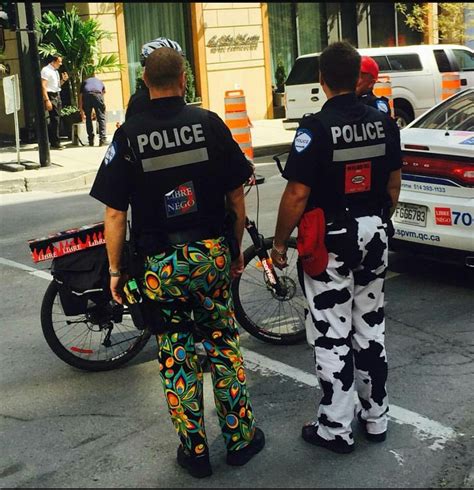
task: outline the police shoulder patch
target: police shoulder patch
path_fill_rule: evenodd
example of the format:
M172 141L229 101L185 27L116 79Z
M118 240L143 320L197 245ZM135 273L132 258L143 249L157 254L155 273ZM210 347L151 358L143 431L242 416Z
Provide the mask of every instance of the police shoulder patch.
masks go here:
M299 153L303 152L310 144L312 141L313 136L312 135L311 131L307 129L298 129L294 140L294 146L295 150Z
M389 112L389 108L387 103L384 101L379 99L379 100L376 101L377 109L382 112L387 113Z
M107 166L113 159L116 153L116 143L114 142L112 142L109 146L105 154L104 159L104 164Z

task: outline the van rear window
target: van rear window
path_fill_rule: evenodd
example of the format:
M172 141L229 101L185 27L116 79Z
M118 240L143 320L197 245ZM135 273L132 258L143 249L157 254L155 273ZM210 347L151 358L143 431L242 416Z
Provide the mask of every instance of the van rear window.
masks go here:
M297 59L291 70L287 79L284 85L295 85L304 84L315 83L319 82L319 58L316 56L312 57L308 57L302 58Z
M381 72L386 72L390 71L390 66L386 56L373 56L372 58L375 60L379 68L380 73Z
M422 70L422 65L418 54L395 54L387 56L392 71L413 71Z

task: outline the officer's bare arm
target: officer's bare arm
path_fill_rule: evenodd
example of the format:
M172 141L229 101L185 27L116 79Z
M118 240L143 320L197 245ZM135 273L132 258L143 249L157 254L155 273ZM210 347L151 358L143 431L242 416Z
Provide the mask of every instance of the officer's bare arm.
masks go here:
M286 243L292 232L297 225L305 209L311 188L301 183L293 181L289 181L282 196L280 203L276 227L275 231L274 246L279 250L286 248Z
M238 241L240 247L241 246L243 235L244 230L246 213L245 208L245 199L244 195L243 184L236 189L233 190L226 193L226 207L234 212L236 216L236 219L234 223L234 233Z
M392 205L390 209L390 217L394 212L399 198L401 183L401 169L390 172L389 180L387 186L387 192L390 197Z
M121 257L126 234L126 230L127 212L114 209L106 206L104 222L105 222L105 232L106 246L109 262L109 266L112 271L119 271L121 267Z

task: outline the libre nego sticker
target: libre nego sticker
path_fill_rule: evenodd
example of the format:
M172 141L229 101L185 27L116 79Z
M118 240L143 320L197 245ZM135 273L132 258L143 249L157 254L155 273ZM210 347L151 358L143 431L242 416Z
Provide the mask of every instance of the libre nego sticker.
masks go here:
M180 185L168 193L164 197L167 217L170 218L197 211L197 206L195 192L193 182L189 181Z
M299 129L297 132L294 142L294 147L297 152L300 153L306 149L310 144L312 141L312 134L309 130L305 129Z

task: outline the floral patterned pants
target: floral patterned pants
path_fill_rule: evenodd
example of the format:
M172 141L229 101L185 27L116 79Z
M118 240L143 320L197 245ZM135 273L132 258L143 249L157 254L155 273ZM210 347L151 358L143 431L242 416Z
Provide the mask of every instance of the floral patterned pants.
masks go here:
M195 351L195 335L202 339L211 367L215 405L224 440L228 451L238 450L246 447L253 438L255 430L255 420L249 398L238 333L235 321L230 286L230 253L223 237L170 246L160 254L147 257L142 289L149 298L162 304L161 313L170 331L157 335L161 379L172 420L182 444L195 456L208 452L204 420L203 393L203 373Z

